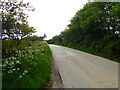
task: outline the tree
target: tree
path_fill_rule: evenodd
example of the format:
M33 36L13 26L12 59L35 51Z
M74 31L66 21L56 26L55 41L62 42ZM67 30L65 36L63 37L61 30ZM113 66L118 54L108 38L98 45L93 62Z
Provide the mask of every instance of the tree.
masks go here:
M27 16L28 18L27 14L24 13L24 10L34 11L34 8L31 6L29 6L29 3L25 3L27 4L23 3L23 1L22 0L19 2L20 1L5 0L1 2L2 16L2 39L11 39L16 40L21 39L29 35L30 35L35 32L35 29L34 28L29 26L27 20Z
M58 39L57 39L59 35L56 36L51 39L50 41L59 43L59 44L76 48L81 49L81 48L90 51L97 53L104 56L105 54L107 57L111 57L114 58L118 60L120 60L120 23L120 3L116 2L88 2L83 8L79 10L71 20L71 22L64 31L60 34L62 37L61 41Z

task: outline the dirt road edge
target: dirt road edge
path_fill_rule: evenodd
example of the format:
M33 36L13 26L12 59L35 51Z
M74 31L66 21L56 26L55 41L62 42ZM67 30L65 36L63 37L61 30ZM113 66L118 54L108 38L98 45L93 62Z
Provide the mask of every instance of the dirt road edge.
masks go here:
M50 80L51 88L63 88L63 85L62 81L61 76L57 67L57 66L54 61L53 56L51 59L52 68L51 72L51 76Z

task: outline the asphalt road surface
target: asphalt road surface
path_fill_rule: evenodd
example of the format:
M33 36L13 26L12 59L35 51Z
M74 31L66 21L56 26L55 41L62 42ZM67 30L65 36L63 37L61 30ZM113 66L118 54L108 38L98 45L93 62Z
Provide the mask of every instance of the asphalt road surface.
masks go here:
M50 44L52 45L49 45L52 51L53 55L54 62L58 68L62 81L64 89L65 88L118 88L118 63L116 62L111 61L107 59L97 56L89 54L84 52L69 48Z

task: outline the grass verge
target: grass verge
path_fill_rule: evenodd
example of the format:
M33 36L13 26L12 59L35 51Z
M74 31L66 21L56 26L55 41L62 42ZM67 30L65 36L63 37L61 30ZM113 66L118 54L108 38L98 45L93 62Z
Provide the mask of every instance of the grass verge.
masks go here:
M26 49L22 51L16 51L16 57L12 57L4 59L3 60L3 67L2 82L3 88L42 88L46 86L50 77L51 69L51 62L49 61L51 57L52 56L51 51L49 47L46 42L32 42L31 41L30 46L26 46Z
M62 46L68 47L74 49L78 50L89 53L95 55L103 57L113 61L118 62L120 63L120 58L118 57L106 55L107 54L97 52L93 50L88 48L84 48L79 46L80 47L76 46L73 46L61 45Z

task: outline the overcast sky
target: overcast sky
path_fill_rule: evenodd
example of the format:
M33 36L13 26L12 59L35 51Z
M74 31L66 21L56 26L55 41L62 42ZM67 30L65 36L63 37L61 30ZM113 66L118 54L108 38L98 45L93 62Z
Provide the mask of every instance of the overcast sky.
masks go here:
M65 30L66 26L70 23L71 18L74 16L77 11L81 9L84 5L84 4L88 2L88 0L24 0L22 1L27 2L29 1L31 6L32 5L35 9L35 11L33 12L29 12L28 14L29 18L28 19L29 25L34 27L35 28L37 32L36 31L35 35L42 36L45 34L47 35L47 38L45 39L50 39L54 36L60 34L61 31Z

